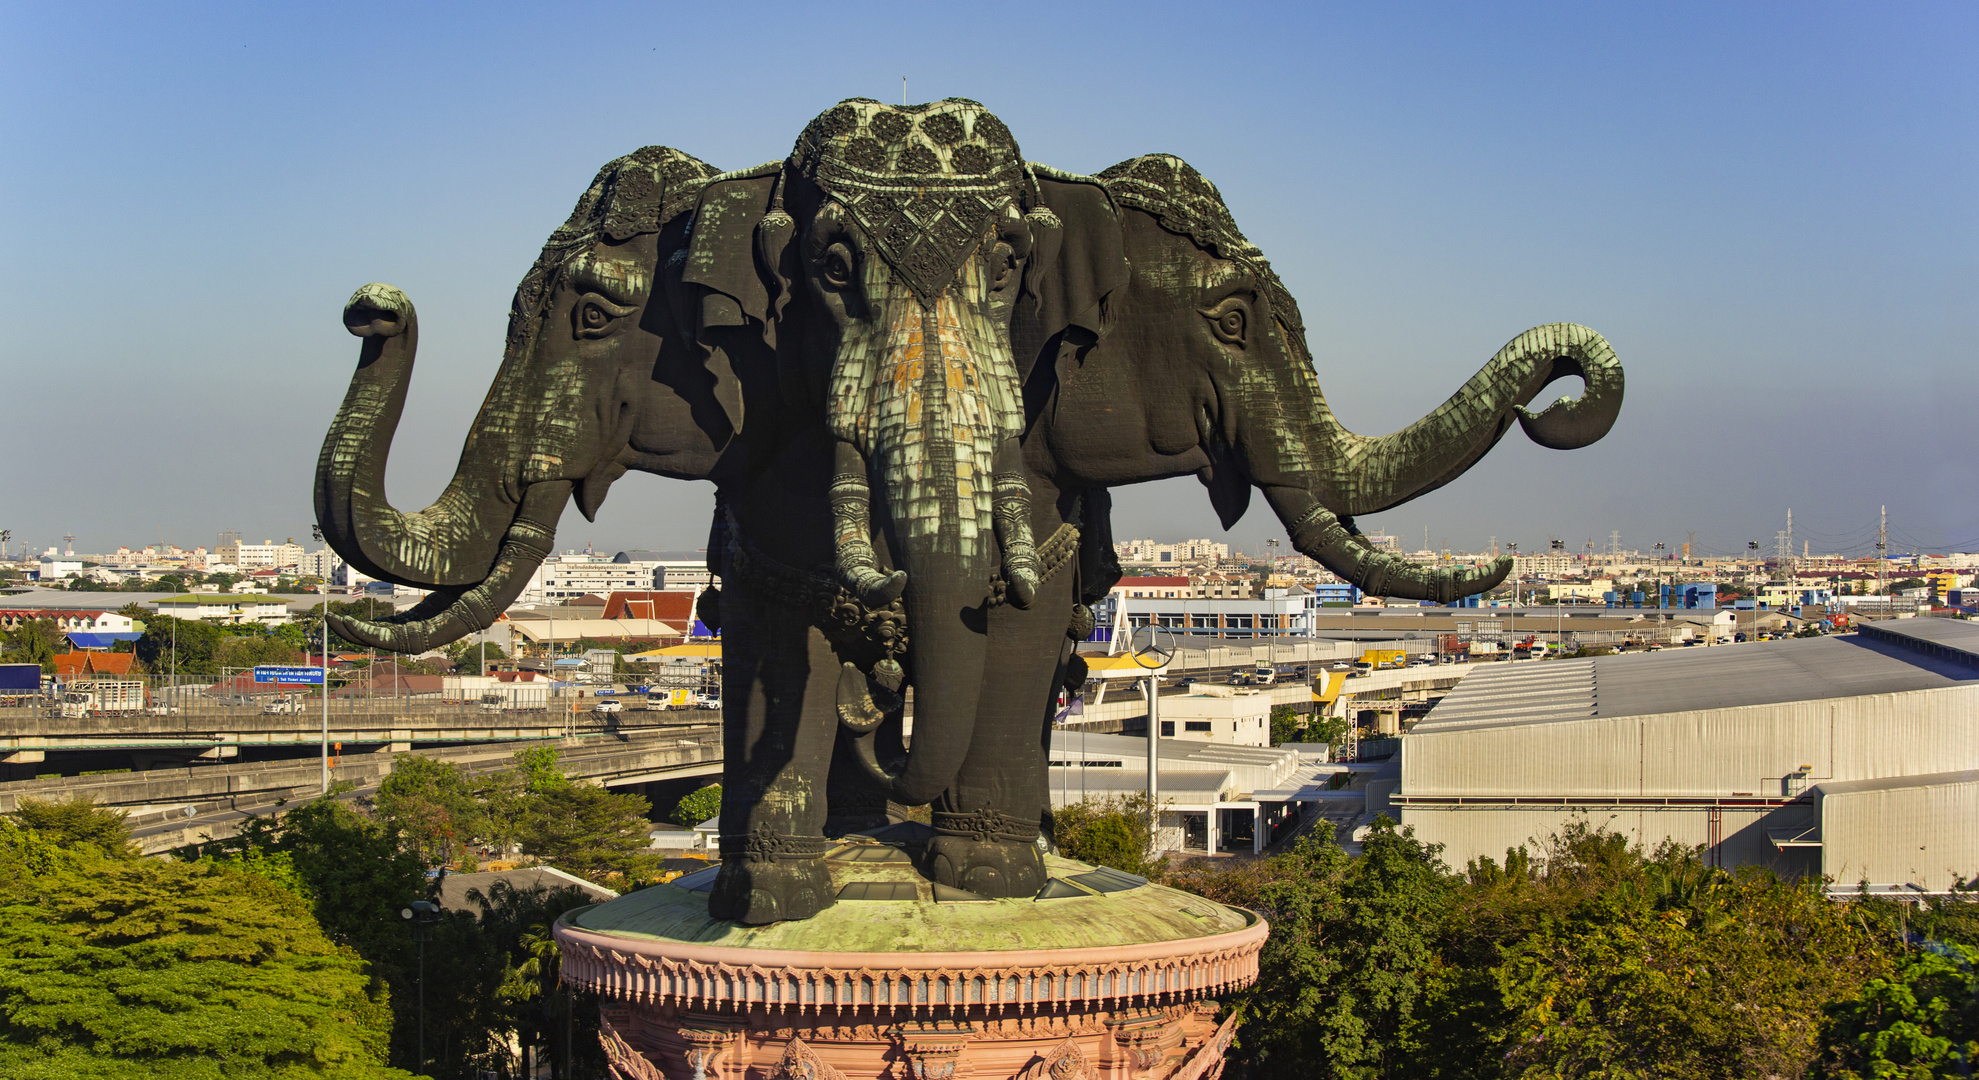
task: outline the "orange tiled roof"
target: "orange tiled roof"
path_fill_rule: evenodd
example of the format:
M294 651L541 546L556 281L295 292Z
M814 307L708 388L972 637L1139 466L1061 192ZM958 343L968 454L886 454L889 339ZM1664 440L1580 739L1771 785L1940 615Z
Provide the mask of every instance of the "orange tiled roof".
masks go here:
M684 625L692 619L694 594L686 591L613 591L610 595L603 617L607 619L647 619Z
M75 677L87 675L105 675L122 676L130 674L136 656L130 653L112 653L96 651L83 651L59 654L53 658L57 676Z

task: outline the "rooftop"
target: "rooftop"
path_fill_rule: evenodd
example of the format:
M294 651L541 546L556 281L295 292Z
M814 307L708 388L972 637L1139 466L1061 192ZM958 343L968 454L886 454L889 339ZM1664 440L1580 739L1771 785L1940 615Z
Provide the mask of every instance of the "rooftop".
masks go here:
M1425 733L1453 728L1538 723L1582 718L1635 716L1862 696L1948 687L1979 682L1979 672L1963 656L1979 657L1979 624L1931 618L1877 624L1877 633L1777 641L1487 667L1475 670L1427 714L1416 730Z

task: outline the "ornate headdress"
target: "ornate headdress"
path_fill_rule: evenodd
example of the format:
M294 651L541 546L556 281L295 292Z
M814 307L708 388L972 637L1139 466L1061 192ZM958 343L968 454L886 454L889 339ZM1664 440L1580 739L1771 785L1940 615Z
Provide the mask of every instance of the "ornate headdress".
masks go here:
M525 339L540 316L557 273L572 256L602 238L617 241L661 229L666 222L693 205L707 179L719 173L715 168L686 153L664 146L648 146L607 163L597 174L565 223L552 232L537 260L518 287L512 306L509 339L512 347Z
M1028 219L1034 227L1055 228L1059 224L1038 201L1036 185L1007 126L977 102L952 97L939 103L895 107L865 98L845 101L815 118L798 139L788 164L846 207L883 259L924 302L932 302L954 279L957 271L985 236L1003 206L1014 199L1031 211ZM766 226L781 212L780 193Z
M1268 296L1274 315L1288 327L1299 349L1306 349L1302 320L1298 306L1258 247L1241 235L1218 189L1183 159L1169 154L1151 154L1121 162L1096 175L1119 204L1151 213L1166 230L1191 237L1199 246L1249 269Z

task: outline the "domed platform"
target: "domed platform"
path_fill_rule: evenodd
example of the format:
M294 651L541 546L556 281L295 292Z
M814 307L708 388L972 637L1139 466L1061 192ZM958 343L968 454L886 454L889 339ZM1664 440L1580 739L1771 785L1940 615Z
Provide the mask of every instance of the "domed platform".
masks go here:
M1267 926L1257 916L1112 870L1047 855L1048 883L1035 897L993 900L930 884L915 870L912 826L844 840L825 857L839 901L811 919L751 928L708 918L705 900L717 867L566 915L557 925L566 981L601 992L607 1050L620 1077L978 1077L1160 1077L1184 1080L1217 1075L1233 1027L1213 998L1254 981Z

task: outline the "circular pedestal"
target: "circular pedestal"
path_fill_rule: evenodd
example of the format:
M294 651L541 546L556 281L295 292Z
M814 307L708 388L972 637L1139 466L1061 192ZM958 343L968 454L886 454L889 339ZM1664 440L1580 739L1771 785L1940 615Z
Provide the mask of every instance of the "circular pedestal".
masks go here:
M1220 1015L1215 995L1253 982L1267 927L1258 916L1125 875L1052 856L1045 859L1052 878L1036 899L988 900L926 883L900 846L853 839L826 857L840 900L812 919L751 928L707 918L706 872L567 914L556 926L566 981L601 992L604 1041L618 1078L894 1078L904 1080L1016 1077L1057 1080L1146 1077L1192 1080L1217 1076L1235 1022Z

